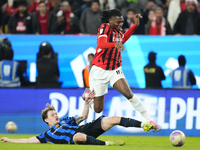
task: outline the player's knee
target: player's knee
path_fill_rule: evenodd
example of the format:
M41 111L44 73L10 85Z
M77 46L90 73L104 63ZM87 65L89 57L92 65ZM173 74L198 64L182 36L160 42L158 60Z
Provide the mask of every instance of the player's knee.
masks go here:
M76 133L73 137L73 142L74 140L75 144L81 144L85 143L86 140L83 134L81 133Z
M97 113L101 113L103 110L103 108L101 107L98 107L94 108L94 111Z
M94 106L94 111L97 113L99 113L103 111L103 106Z
M97 113L99 113L103 111L103 107L105 106L99 105L95 105L94 107L94 111Z
M125 97L128 99L131 99L133 97L133 93L130 91L125 93Z

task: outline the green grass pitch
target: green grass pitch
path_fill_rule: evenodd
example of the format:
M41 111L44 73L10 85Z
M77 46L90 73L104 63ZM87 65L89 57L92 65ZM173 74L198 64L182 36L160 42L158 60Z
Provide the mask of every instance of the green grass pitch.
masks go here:
M101 136L97 139L104 140L124 140L126 144L123 146L97 146L75 145L45 144L29 144L9 143L0 143L0 150L57 150L55 149L62 150L66 149L69 150L102 150L102 148L105 150L119 150L117 149L124 150L169 150L173 149L190 150L196 150L200 149L200 137L186 137L186 143L181 147L175 147L170 144L169 139L167 136L158 137L154 136L155 137L149 136ZM18 134L0 134L0 137L17 138L28 138L36 135Z

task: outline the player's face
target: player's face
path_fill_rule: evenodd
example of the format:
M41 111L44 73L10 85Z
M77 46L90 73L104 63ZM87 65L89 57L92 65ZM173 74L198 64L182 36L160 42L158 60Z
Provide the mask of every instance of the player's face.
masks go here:
M120 31L120 29L121 29L124 22L124 20L122 16L118 16L114 17L111 17L109 20L110 25L115 29L115 30Z
M52 110L50 110L49 112L48 110L47 117L48 115L47 119L44 120L48 123L48 124L50 127L56 125L58 122L59 124L59 119L56 111Z

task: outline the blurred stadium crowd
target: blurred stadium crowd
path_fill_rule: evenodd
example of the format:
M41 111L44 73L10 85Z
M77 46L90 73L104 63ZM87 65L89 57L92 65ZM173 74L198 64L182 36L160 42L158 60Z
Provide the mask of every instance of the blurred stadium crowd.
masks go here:
M199 6L200 0L0 0L0 34L96 34L101 23L99 15L100 11L116 8L122 11L124 18L124 23L123 28L126 32L134 23L133 17L137 13L142 14L141 24L134 33L137 35L170 35L174 34L181 35L200 35L200 21Z
M54 34L58 35L62 34L73 34L80 35L87 34L96 35L101 24L100 16L100 12L106 10L117 8L123 13L124 21L123 28L125 32L134 25L134 16L138 13L142 14L143 18L140 19L140 24L133 34L140 35L200 35L200 19L199 6L200 0L0 0L0 34L20 34L45 35ZM0 87L12 87L29 86L30 84L28 77L26 74L27 65L27 61L19 61L17 62L13 60L14 53L9 39L5 38L0 38ZM49 87L56 88L61 87L62 82L59 82L59 78L60 74L58 64L58 54L54 52L51 44L47 42L40 43L40 46L36 63L38 75L36 81L37 85L35 86L42 88ZM149 56L152 54L153 58L149 63L144 70L146 79L146 88L162 88L161 81L165 79L165 77L161 68L155 64L156 56L155 58L156 53L152 52ZM180 84L174 85L175 87L180 86L184 88L189 88L197 83L193 74L190 70L187 70L187 74L180 76ZM92 60L94 55L90 54L92 58L88 58L90 65L85 68L82 73L83 77L84 86L89 87L88 79L90 70L92 66ZM179 62L179 66L182 67L182 71L186 70L185 65L186 61L183 55L182 65ZM187 79L187 84L182 82L182 78ZM160 73L155 72L156 68L159 68ZM155 80L158 80L158 86L155 86ZM152 82L152 86L148 80L148 79ZM154 67L154 71L152 72L152 67Z

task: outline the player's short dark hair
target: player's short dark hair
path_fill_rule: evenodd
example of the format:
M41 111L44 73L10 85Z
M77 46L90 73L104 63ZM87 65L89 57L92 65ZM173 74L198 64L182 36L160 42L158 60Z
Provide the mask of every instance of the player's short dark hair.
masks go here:
M185 66L186 62L185 56L184 55L180 55L178 58L178 62L180 66Z
M109 23L109 20L111 17L122 16L122 14L120 10L116 9L112 9L110 10L102 11L100 14L100 16L102 23Z
M89 56L87 57L92 56L94 57L94 55L95 54L91 53L87 55Z
M52 110L56 111L55 108L48 103L46 104L46 108L42 110L42 113L41 111L43 121L48 124L48 123L44 120L48 118L47 114L49 110L50 112Z
M38 3L38 5L44 3L46 6L46 2L44 0L40 0Z

